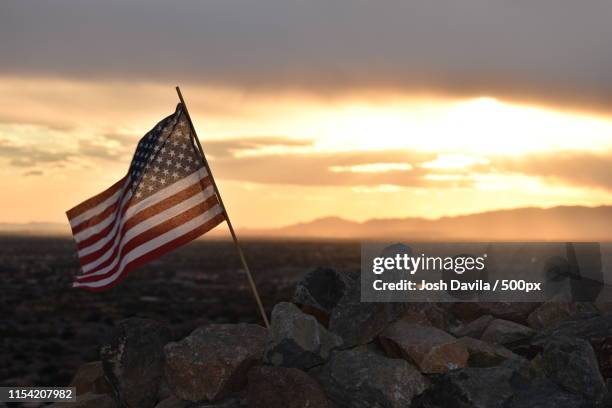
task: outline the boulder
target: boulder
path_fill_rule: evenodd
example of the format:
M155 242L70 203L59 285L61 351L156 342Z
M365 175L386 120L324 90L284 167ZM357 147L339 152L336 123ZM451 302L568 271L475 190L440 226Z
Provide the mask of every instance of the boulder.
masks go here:
M340 336L343 340L343 347L348 348L369 343L375 339L379 333L383 331L390 322L399 318L404 310L404 305L400 303L383 303L361 302L360 297L360 288L357 283L350 286L345 294L333 311L330 317L329 327L330 331Z
M320 267L308 273L296 284L295 291L292 302L301 305L305 311L309 311L321 318L323 324L328 319L331 312L345 294L350 278L345 274L340 273L333 269Z
M592 347L587 341L577 338L559 337L550 340L544 347L541 357L541 365L544 372L550 379L568 391L583 396L589 400L597 402L603 400L607 390L606 385L599 370L598 362Z
M399 320L380 333L379 340L387 356L403 358L414 364L424 373L443 373L449 370L467 366L469 354L465 346L459 342L451 335L435 327L409 323Z
M77 395L77 398L75 402L58 402L51 405L49 407L58 408L116 408L117 406L112 396L105 394L100 394L86 393L81 395Z
M164 347L165 357L165 372L168 385L174 395L184 400L195 402L200 401L217 401L222 399L232 392L240 390L246 386L248 369L262 360L267 332L265 328L252 324L215 324L197 328L189 336L178 342L169 343Z
M480 338L490 323L494 320L493 316L489 315L484 315L472 321L462 325L452 330L451 333L457 337L463 337Z
M169 396L158 403L155 407L156 408L189 408L192 404L191 402L183 400L180 399L175 396Z
M489 367L496 366L509 359L518 359L522 358L511 351L500 345L488 343L484 341L469 337L463 337L457 340L457 341L467 349L469 355L468 364L471 367Z
M306 373L294 368L259 366L251 369L248 375L248 407L253 408L329 408L327 397L319 383Z
M272 314L272 321L266 344L264 355L264 361L276 366L291 367L306 369L322 364L328 359L331 351L342 344L341 338L329 332L312 316L304 313L292 303L282 302L274 307Z
M544 379L540 379L524 387L517 388L512 396L505 403L504 408L548 408L552 407L557 408L593 408L593 404L588 401L579 395L573 394L561 388L550 380Z
M413 406L425 408L444 408L448 407L459 408L503 408L504 404L514 393L513 380L520 368L520 364L515 361L508 361L498 366L485 368L466 368L450 371L434 379L433 385L420 397L414 402Z
M508 344L530 338L535 334L534 330L526 326L514 322L501 319L495 319L487 326L480 339L491 343L504 344Z
M528 325L535 329L540 329L549 327L559 322L566 320L578 318L592 317L598 314L597 310L593 304L573 302L563 302L556 299L542 304L529 315L527 319Z
M96 361L94 362L86 363L80 366L69 386L76 388L76 394L79 395L87 393L100 394L112 394L112 388L104 376L103 366L101 361Z
M451 326L452 317L447 308L442 307L436 303L428 302L417 302L413 303L406 303L400 306L405 309L402 313L400 319L425 325L430 325L445 331Z
M109 342L103 343L100 349L100 354L105 376L112 387L119 405L133 407L152 407L156 404L159 388L162 381L164 360L163 347L169 341L171 336L168 328L153 320L136 318L119 321Z
M544 345L549 339L562 336L569 337L575 337L584 339L588 341L592 344L600 339L612 338L612 313L606 315L577 320L568 320L559 322L548 327L537 334L532 340L536 344Z
M335 353L332 358L323 368L318 377L327 395L338 408L359 408L382 407L397 408L410 406L412 399L426 389L428 382L418 370L403 359L391 359L370 351L359 349L352 349Z

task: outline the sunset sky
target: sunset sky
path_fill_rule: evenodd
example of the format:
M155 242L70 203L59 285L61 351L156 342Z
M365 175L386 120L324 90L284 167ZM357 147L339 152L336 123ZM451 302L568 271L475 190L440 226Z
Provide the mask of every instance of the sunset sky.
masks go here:
M531 1L477 0L456 1L276 0L111 1L59 0L49 1L3 0L0 7L0 222L65 222L64 211L110 186L125 174L138 139L172 111L178 101L173 86L180 85L232 219L238 227L275 227L325 216L339 216L353 220L418 216L428 218L523 206L612 205L612 1L541 0Z

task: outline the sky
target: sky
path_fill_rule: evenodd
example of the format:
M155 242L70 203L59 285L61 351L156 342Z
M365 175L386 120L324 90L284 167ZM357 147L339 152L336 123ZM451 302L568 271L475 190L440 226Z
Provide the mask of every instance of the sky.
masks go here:
M600 205L612 203L612 9L610 1L530 0L401 1L397 0L259 0L100 1L89 0L3 0L0 11L0 222L65 222L65 210L100 192L125 175L137 140L174 109L177 99L173 86L180 85L232 220L238 228L275 227L334 215L358 221L374 218L423 217L429 218L527 206Z

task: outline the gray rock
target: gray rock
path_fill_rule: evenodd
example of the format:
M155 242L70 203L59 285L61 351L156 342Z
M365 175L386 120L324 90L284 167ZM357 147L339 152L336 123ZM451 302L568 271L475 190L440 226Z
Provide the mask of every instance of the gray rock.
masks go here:
M292 303L282 302L274 307L272 314L272 321L266 344L264 355L264 361L276 366L293 367L307 369L324 363L329 357L332 350L339 347L342 343L342 338L329 332L312 316L304 313Z
M574 302L565 302L558 298L542 304L529 315L527 319L529 326L535 329L539 329L546 328L565 320L589 317L593 317L598 314L597 310L593 304Z
M599 371L598 362L592 347L587 341L575 338L560 337L551 340L544 346L541 363L544 372L550 379L565 389L575 394L579 394L592 401L602 401L607 391L606 385Z
M404 306L399 303L383 303L361 302L360 297L360 288L358 284L353 284L347 291L333 311L330 318L329 327L330 331L342 337L343 341L343 347L349 348L354 346L366 344L374 340L378 334L382 332L390 322L399 318L404 310Z
M113 389L117 401L120 406L135 407L154 407L156 403L159 389L163 376L163 365L164 360L163 347L170 339L170 330L154 320L135 318L129 318L118 323L109 342L105 343L101 346L100 353L105 375Z
M494 320L493 316L489 315L484 315L468 323L461 325L450 332L457 337L463 337L480 338L490 323Z
M484 315L491 315L496 318L513 321L522 324L526 323L527 318L532 311L538 307L541 303L517 302L457 302L452 307L453 313L462 320L470 321Z
M451 371L435 379L434 384L419 398L415 401L414 406L424 408L444 408L448 407L459 408L502 408L507 400L515 393L512 383L522 365L515 361L508 361L499 366L486 368L465 368Z
M562 336L569 337L575 337L584 339L592 343L598 339L608 338L612 337L612 313L606 315L593 317L585 319L576 320L562 321L547 328L538 333L532 340L533 343L543 346L549 339Z
M328 396L340 408L393 408L408 407L415 396L421 393L426 389L428 382L414 367L404 360L400 359L391 359L369 351L354 349L335 353L331 360L324 366L319 375L319 379Z
M489 367L496 366L509 359L520 359L522 358L511 351L500 345L488 343L484 341L468 337L463 337L457 340L457 341L465 347L469 354L468 363L469 367Z
M557 408L593 408L593 404L584 399L582 396L570 393L556 385L552 381L545 379L541 379L524 387L516 389L515 393L506 401L504 408L548 408L552 407Z
M327 397L319 383L306 373L294 368L260 366L251 368L248 377L248 408L329 408Z
M534 330L526 326L510 321L499 319L494 319L487 327L481 336L481 340L493 343L502 344L504 345L530 338L535 334Z
M168 384L174 395L184 400L196 402L201 401L217 401L223 399L232 392L240 390L246 386L248 369L262 360L267 330L261 326L250 324L214 324L198 328L187 337L180 341L167 344L164 349L166 359L165 366L165 373Z
M297 304L310 307L329 314L339 301L344 295L349 284L348 279L350 279L346 274L342 274L331 268L323 268L319 267L305 275L296 285L294 296L292 301Z
M451 335L435 327L409 323L403 320L399 320L391 325L380 334L379 339L382 347L388 356L403 358L417 366L422 373L442 373L450 370L467 366L469 354L465 346L459 342Z
M154 407L157 408L189 408L192 404L191 402L183 400L180 399L175 396L169 396L160 402Z

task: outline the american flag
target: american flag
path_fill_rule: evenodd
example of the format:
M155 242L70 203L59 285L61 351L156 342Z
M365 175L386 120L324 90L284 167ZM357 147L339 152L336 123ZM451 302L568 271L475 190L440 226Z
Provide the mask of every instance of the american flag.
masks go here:
M129 272L192 240L213 228L225 220L224 212L198 149L194 144L189 120L182 104L178 104L176 112L160 122L139 141L127 175L105 191L85 201L67 212L76 245L82 273L76 276L73 286L94 291L109 289L124 279Z

